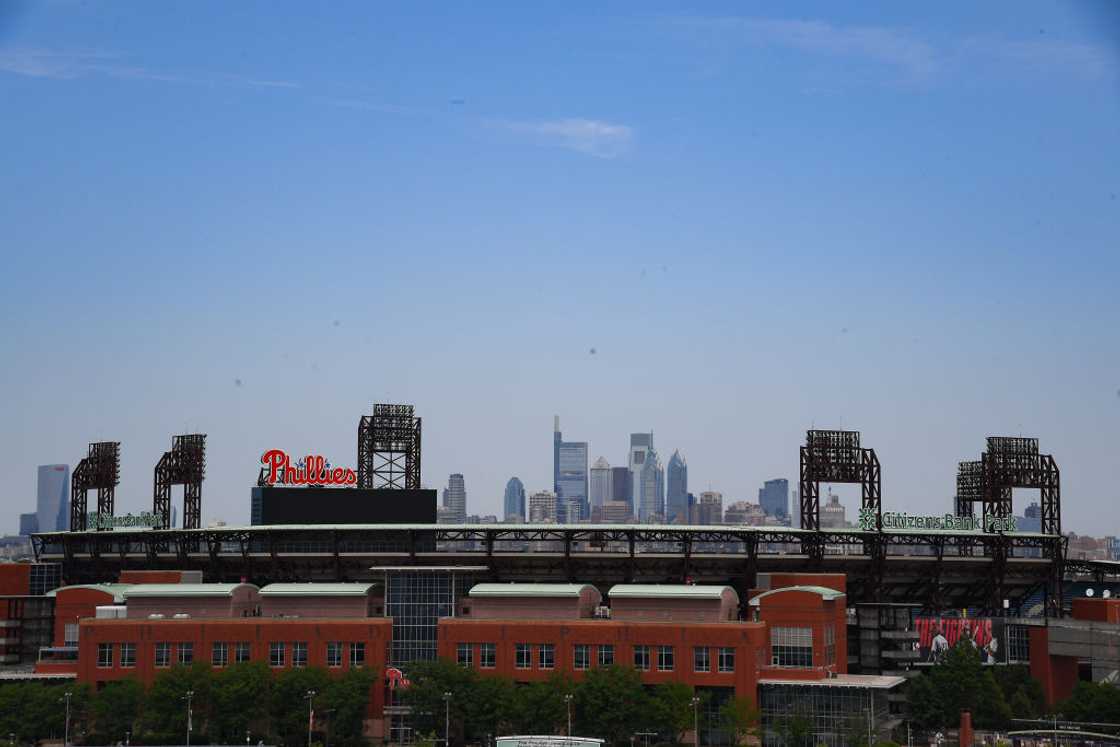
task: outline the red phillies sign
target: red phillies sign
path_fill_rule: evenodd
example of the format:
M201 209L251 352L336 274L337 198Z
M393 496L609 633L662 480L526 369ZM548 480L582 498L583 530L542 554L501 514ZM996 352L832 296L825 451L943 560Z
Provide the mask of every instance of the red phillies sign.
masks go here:
M285 485L354 486L357 482L356 472L351 468L332 467L322 455L308 455L293 466L289 455L282 450L272 449L264 453L261 458L265 482L270 485L281 484Z

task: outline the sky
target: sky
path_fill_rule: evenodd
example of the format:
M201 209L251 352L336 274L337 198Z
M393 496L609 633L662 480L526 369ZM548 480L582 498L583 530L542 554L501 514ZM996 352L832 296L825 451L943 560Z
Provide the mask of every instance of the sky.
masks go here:
M151 510L152 468L177 433L209 434L202 520L246 524L261 452L274 447L354 465L357 420L376 402L412 402L423 419L423 482L440 489L453 471L465 474L470 513L499 513L505 481L519 475L529 491L551 488L552 417L559 414L565 439L590 441L590 457L623 464L630 432L652 430L664 461L677 448L688 458L691 490L721 490L725 502L755 498L763 479L795 476L807 428L856 428L882 461L884 509L931 515L951 510L958 461L978 458L988 434L1036 436L1061 467L1064 529L1098 536L1120 532L1120 8L1106 2L874 3L442 3L0 2L0 442L5 478L0 494L0 531L15 532L19 512L34 510L36 464L77 463L92 440L123 442L117 512ZM1017 514L1032 497L1016 493Z

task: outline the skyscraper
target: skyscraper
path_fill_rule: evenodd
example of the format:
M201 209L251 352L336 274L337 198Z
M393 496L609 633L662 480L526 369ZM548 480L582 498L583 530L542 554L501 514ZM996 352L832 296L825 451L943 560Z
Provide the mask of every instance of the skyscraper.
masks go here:
M611 487L612 500L615 502L625 502L629 507L631 514L633 513L633 503L632 474L630 468L625 466L611 468L612 489Z
M668 523L685 523L689 522L688 505L688 471L686 459L680 454L679 450L675 450L668 463L666 470L667 487L666 494L666 514L665 518Z
M530 523L555 523L557 519L557 497L552 491L539 491L529 496L529 517L528 519Z
M505 521L524 522L526 518L526 493L522 482L516 475L508 481L505 489L504 500L504 517Z
M64 464L38 466L37 499L36 511L38 531L45 532L69 530L70 496L70 467Z
M459 473L454 473L449 476L448 486L443 493L444 507L447 511L448 522L463 523L466 517L466 493L464 476Z
M607 502L613 500L612 469L605 458L599 457L595 462L590 471L590 504L592 508L601 507Z
M758 503L762 508L766 515L781 519L789 519L789 480L780 478L765 481L758 493Z
M580 519L589 516L588 489L588 442L563 442L559 424L559 416L554 417L554 491L557 497L558 511L557 521L562 522L574 523ZM567 509L575 500L580 510L578 516L567 517Z

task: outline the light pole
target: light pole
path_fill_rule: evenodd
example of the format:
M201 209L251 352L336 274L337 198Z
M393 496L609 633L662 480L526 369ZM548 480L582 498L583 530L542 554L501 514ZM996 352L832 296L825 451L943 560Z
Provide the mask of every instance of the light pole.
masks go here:
M69 743L70 710L72 692L64 692L65 708L65 720L64 743L64 747L68 747Z
M695 747L699 747L700 737L698 723L698 706L700 702L700 698L697 696L693 696L690 701L694 712L694 743Z
M567 718L567 736L570 741L572 734L572 721L571 706L573 698L572 694L568 693L564 695L564 700L566 704Z
M443 694L443 698L445 702L445 743L446 747L450 747L450 702L453 694L449 691L445 691Z
M313 699L317 693L313 690L307 690L305 696L308 702L309 713L308 728L308 747L311 747L312 739L313 717Z
M190 747L190 740L192 728L192 708L193 690L188 690L183 696L187 703L187 714L186 737L186 747Z

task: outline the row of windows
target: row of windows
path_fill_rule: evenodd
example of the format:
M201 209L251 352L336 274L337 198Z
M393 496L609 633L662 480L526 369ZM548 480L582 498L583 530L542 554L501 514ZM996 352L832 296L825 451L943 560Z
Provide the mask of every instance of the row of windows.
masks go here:
M657 671L675 671L675 647L666 645L652 646L636 644L633 648L633 665L637 670L649 671L655 653ZM474 667L474 649L477 644L479 654L479 667L486 669L497 667L497 649L495 643L458 643L457 648L457 659L459 666ZM579 671L590 669L592 660L592 646L588 644L574 644L572 654L573 669ZM693 671L703 673L712 671L711 648L698 646L693 648ZM537 644L537 669L550 670L555 668L555 644ZM731 647L717 647L717 671L722 673L735 672L735 649ZM519 643L515 645L515 668L520 669L531 669L533 665L533 644ZM596 645L598 666L605 667L615 663L615 647L611 644Z
M288 652L290 646L290 664L294 667L306 667L308 663L308 642L269 642L269 666L283 668L288 660ZM172 646L175 647L175 661L179 664L188 665L194 662L194 644L190 642L158 642L153 645L153 663L156 668L170 667L172 660ZM232 661L237 664L251 661L251 646L249 642L214 642L211 647L211 665L215 667L225 667ZM136 667L136 643L99 643L97 650L97 667L102 668L112 668L114 658L114 649L119 647L119 666L123 668ZM344 643L339 641L326 642L326 661L328 667L342 667ZM362 667L366 660L366 644L362 642L350 642L348 646L350 667Z

